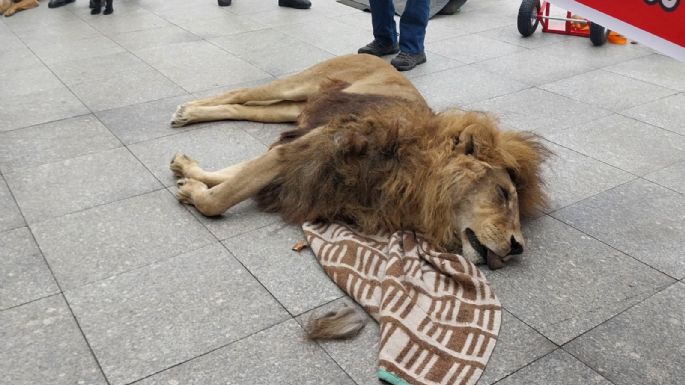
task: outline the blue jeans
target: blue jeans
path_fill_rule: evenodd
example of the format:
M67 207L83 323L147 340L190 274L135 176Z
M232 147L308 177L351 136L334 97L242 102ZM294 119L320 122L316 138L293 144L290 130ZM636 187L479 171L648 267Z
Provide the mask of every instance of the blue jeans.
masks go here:
M415 54L424 52L424 41L427 25L429 18L429 8L430 0L408 0L406 5L405 10L400 19L400 28L399 45L402 52ZM396 26L395 22L393 18L395 10L394 5L392 0L370 0L374 38L389 44L390 43L394 44L398 41Z

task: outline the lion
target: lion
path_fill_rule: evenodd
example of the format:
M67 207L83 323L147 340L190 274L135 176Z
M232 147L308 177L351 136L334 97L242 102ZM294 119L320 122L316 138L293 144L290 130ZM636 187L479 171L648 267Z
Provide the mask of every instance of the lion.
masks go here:
M262 210L279 213L286 222L301 224L307 221L340 221L351 224L366 233L391 232L402 229L414 230L439 247L452 250L458 248L472 262L497 268L511 256L523 253L525 243L519 217L532 215L547 203L539 168L549 152L532 133L498 130L497 121L485 113L461 111L434 113L416 88L388 63L371 55L348 55L327 60L299 73L258 87L235 90L218 96L189 102L179 107L172 117L171 125L175 127L197 122L227 119L266 122L296 122L297 128L283 133L264 155L218 171L205 171L187 155L177 154L169 166L178 178L177 198L207 216L219 215L245 199L254 198Z
M5 17L9 17L20 11L29 9L34 8L39 6L38 0L0 0L0 15L4 15Z

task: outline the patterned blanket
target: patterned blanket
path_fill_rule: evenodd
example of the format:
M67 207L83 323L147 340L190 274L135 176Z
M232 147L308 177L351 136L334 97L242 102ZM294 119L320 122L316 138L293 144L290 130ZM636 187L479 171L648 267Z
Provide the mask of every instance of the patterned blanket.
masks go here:
M379 378L394 385L475 384L483 371L495 346L501 320L501 305L485 278L477 267L459 255L438 252L413 232L403 231L388 235L362 235L343 225L305 223L303 228L307 241L327 274L380 324L381 336L379 356Z

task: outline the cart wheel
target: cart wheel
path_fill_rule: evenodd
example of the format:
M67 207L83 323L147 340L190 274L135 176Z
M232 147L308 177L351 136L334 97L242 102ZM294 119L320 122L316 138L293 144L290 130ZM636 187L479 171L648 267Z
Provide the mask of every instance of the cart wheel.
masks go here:
M539 23L538 14L540 8L540 4L539 0L523 0L520 6L518 15L517 24L518 30L524 38L533 34L537 28Z
M600 46L606 43L608 38L609 30L601 25L594 23L590 23L590 40L594 46Z

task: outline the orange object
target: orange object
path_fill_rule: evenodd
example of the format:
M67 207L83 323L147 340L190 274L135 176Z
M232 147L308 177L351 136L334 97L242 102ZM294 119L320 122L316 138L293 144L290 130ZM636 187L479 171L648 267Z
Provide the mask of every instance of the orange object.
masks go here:
M628 44L627 43L627 38L620 34L616 32L612 31L611 30L608 36L608 41L613 44L624 45Z

